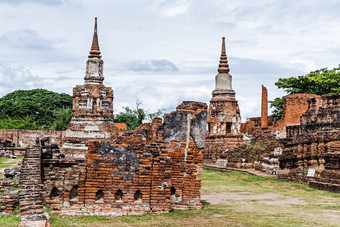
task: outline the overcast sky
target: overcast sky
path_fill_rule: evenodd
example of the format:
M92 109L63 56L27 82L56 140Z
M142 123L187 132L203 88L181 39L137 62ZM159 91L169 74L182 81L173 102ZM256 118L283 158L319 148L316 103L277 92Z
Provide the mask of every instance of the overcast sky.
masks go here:
M209 102L215 81L221 48L221 37L226 36L228 58L236 97L239 103L243 120L247 118L260 115L261 85L265 85L268 89L270 100L283 95L283 91L277 89L274 84L279 78L303 75L311 71L324 67L333 68L338 66L340 49L340 0L334 0L208 0L87 0L0 0L0 96L19 89L45 88L53 91L71 94L73 87L84 83L86 61L91 44L93 32L94 17L98 17L98 27L99 43L104 62L104 84L113 88L115 96L114 102L115 112L120 112L123 106L134 106L137 98L143 101L143 108L151 112L161 108L171 111L184 100Z

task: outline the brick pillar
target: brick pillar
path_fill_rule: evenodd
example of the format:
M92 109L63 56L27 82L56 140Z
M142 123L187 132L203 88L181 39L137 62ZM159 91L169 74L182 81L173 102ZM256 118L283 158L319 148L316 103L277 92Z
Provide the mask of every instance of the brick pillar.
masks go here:
M261 112L261 127L263 128L267 128L268 124L268 99L267 88L262 85L262 95Z

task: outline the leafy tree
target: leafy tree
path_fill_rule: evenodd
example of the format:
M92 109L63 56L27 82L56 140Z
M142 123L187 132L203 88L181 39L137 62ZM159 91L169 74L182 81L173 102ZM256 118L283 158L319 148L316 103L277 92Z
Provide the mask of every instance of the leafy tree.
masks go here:
M125 111L115 115L115 122L120 123L125 123L127 126L128 130L131 130L137 127L139 124L138 118L134 111L128 107L123 107Z
M128 130L132 130L139 126L145 120L151 121L154 118L159 116L163 113L165 109L159 109L157 112L153 113L148 113L143 110L145 109L140 108L140 107L142 103L138 98L136 102L136 108L134 109L129 108L131 107L123 107L124 111L116 115L115 116L115 122L120 123L125 123L127 126Z
M339 67L331 70L325 68L313 71L306 75L296 77L284 78L280 78L275 84L279 89L283 89L289 95L299 93L303 93L321 95L340 93L340 64ZM283 109L283 99L285 96L281 98L277 98L273 101L270 101L272 107L274 107L273 115L275 116L277 120L281 118Z
M18 90L8 94L1 98L0 99L0 128L27 129L42 129L47 130L56 127L59 129L66 129L68 122L65 122L62 128L60 122L55 123L55 121L60 121L60 119L70 119L72 104L72 97L67 94L54 92L43 89L34 89L30 90ZM70 116L66 118L65 113ZM64 110L68 110L67 114ZM57 112L61 112L58 115Z
M53 111L53 115L55 118L54 123L52 127L53 130L66 130L66 129L68 125L71 120L71 110L69 109L63 109L59 110L55 110Z
M43 128L41 126L37 125L35 121L30 117L26 117L21 119L12 119L8 117L0 119L0 128L3 129L18 129L37 130L42 130Z
M286 96L284 96L280 98L278 97L273 100L274 101L269 101L270 103L270 107L274 107L274 111L273 109L272 114L274 116L276 121L280 120L282 116L283 110L283 98Z

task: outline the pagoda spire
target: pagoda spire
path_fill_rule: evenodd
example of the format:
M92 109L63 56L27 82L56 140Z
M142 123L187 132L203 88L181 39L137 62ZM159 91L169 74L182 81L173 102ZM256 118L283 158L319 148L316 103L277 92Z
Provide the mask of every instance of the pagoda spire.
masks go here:
M225 37L222 37L222 47L219 66L218 69L218 73L215 78L215 88L212 93L213 97L218 96L225 97L233 99L235 99L235 92L232 88L232 77L229 73L230 70L227 58L226 51L225 41Z
M95 20L94 31L92 44L90 52L89 53L91 54L87 57L92 58L99 58L100 60L101 56L101 53L99 47L97 31L97 17L95 17Z
M228 62L226 52L225 41L225 37L222 37L222 49L221 53L220 62L218 69L218 73L223 74L228 74L229 72L230 71Z

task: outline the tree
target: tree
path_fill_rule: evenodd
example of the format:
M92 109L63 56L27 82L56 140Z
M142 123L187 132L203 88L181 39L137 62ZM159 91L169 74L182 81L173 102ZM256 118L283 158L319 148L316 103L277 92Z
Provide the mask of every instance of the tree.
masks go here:
M0 128L27 129L42 129L47 130L56 127L61 130L65 130L69 122L64 122L62 128L60 123L54 121L66 120L70 119L71 113L70 111L72 107L72 97L67 94L54 92L43 89L34 89L30 90L18 90L8 94L0 98ZM61 112L58 115L57 112ZM62 118L61 115L65 115Z
M154 118L159 116L163 113L165 109L161 108L162 109L158 109L158 111L154 113L148 113L144 111L145 110L139 107L142 105L142 101L138 99L136 101L136 108L134 109L129 108L131 107L123 107L124 111L116 115L115 116L115 122L120 123L125 123L127 126L128 130L132 130L139 126L145 120L151 121Z
M339 67L331 70L324 68L319 70L313 71L306 75L296 77L284 78L280 78L275 84L279 89L283 89L289 95L299 93L303 93L321 95L340 93L340 64ZM273 115L275 116L277 120L281 118L283 109L283 99L285 96L281 98L277 98L273 101L270 101L272 107L274 107Z
M54 123L52 127L53 130L66 130L68 125L71 120L71 110L69 109L62 109L60 110L54 110L53 113L54 119L55 117Z

